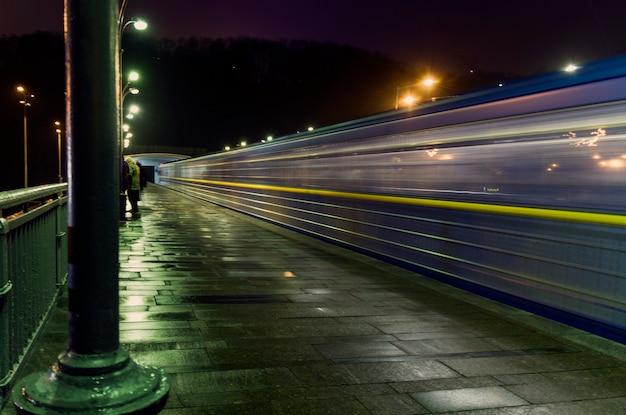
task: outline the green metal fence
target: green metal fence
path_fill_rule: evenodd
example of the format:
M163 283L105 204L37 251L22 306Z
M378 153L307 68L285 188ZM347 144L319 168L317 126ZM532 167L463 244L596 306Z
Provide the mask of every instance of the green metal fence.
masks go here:
M62 183L9 191L0 192L0 407L10 393L15 374L51 310L67 278L67 184Z

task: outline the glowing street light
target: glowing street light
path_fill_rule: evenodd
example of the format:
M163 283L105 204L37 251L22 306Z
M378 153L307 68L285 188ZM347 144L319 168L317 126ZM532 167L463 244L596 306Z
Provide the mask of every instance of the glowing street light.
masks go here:
M139 75L137 72L133 71L129 73L128 79L128 83L137 81L139 79Z
M432 78L428 77L429 78L425 78L421 83L423 86L428 87L432 87L437 81Z
M431 77L426 77L416 85L416 84L409 85L401 87L397 87L395 105L395 109L398 110L400 101L404 102L408 106L413 105L418 99L412 96L413 95L408 95L401 99L400 96L400 91L404 89L415 88L419 86L426 88L430 88L435 85L438 81Z
M136 95L140 93L140 90L137 88L131 87L131 81L135 81L139 79L139 75L135 72L131 72L129 75L127 84L125 86L122 94L120 107L120 111L123 117L124 101L128 95ZM138 107L134 104L131 108L131 114L127 115L127 118L132 119L135 115L131 115L138 111ZM135 108L135 112L133 112L132 108Z
M133 71L134 72L130 72L127 81L122 90L121 101L121 107L123 107L123 104L125 99L129 94L133 95L137 95L140 92L138 88L131 87L131 83L136 81L139 79L139 75L137 72Z
M126 116L127 119L133 119L137 113L138 114L140 111L140 107L134 104L130 106L128 110L128 114Z
M125 135L123 142L123 144L124 148L128 148L130 145L130 140L133 136L133 134L129 132Z
M132 23L133 24L135 29L139 31L142 31L147 29L148 27L148 23L143 20L140 19L136 20L132 20L126 23L128 24Z

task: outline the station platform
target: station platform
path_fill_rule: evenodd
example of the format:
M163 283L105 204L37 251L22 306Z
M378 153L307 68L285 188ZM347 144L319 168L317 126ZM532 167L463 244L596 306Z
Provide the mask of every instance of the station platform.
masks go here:
M120 342L136 361L165 369L171 381L170 395L162 415L249 414L280 414L403 415L416 414L513 415L544 414L561 415L626 414L626 346L468 293L392 265L353 252L150 184L141 195L141 217L120 223ZM21 376L50 367L67 345L67 297L63 295L25 363ZM0 414L15 413L10 402Z

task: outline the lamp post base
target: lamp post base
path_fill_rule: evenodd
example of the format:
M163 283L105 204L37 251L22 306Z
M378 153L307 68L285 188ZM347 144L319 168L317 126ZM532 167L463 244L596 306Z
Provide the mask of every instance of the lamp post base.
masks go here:
M121 349L114 353L102 355L80 355L69 353L60 356L58 361L50 370L30 374L17 383L13 390L13 401L17 414L116 414L157 414L163 407L167 399L170 386L169 381L163 370L155 367L139 365L129 357L128 353Z

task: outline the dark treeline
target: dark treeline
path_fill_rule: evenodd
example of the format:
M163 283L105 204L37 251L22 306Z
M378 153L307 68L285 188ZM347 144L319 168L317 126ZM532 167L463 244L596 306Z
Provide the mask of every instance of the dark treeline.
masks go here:
M398 87L410 85L429 73L429 68L405 64L380 54L347 46L307 41L270 41L246 38L226 39L154 39L139 33L130 33L123 38L123 77L133 70L140 74L140 79L132 85L140 90L140 95L128 95L124 105L137 104L142 110L131 123L134 145L148 145L194 147L215 151L242 141L257 142L269 135L276 137L305 130L309 126L317 127L393 109ZM57 177L56 137L53 124L55 120L64 120L64 47L62 34L36 33L22 36L0 37L0 99L3 155L8 168L0 181L0 190L23 187L23 109L15 86L22 85L36 97L28 111L28 146L29 186L55 182ZM501 74L475 73L432 73L442 81L427 96L451 95L493 84L503 79ZM63 154L63 177L67 179Z

